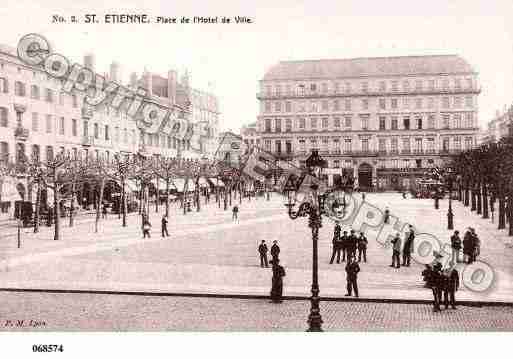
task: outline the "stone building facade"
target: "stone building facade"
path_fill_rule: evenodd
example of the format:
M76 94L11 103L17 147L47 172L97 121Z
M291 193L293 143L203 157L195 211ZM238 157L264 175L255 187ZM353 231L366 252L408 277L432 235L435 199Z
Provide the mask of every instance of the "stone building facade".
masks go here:
M318 149L320 154L328 161L327 177L330 185L338 181L343 170L353 174L358 187L376 190L396 188L409 188L415 185L415 179L423 175L427 168L441 165L451 154L476 146L478 130L478 97L480 90L476 72L464 59L456 55L415 56L302 61L283 61L271 67L260 82L260 91L257 95L260 107L257 119L257 126L261 147L284 161L293 161L295 165L302 165L312 149Z

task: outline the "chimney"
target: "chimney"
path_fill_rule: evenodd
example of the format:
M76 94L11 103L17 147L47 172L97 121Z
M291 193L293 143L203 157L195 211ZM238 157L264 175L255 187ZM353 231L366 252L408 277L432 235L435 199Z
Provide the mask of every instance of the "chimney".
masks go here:
M120 80L120 67L118 63L116 62L112 62L110 66L110 81L119 82Z
M169 70L168 73L168 96L170 104L172 105L176 104L176 100L177 80L177 74L175 70Z
M94 54L90 53L89 53L84 56L84 66L94 72L95 68L95 58Z

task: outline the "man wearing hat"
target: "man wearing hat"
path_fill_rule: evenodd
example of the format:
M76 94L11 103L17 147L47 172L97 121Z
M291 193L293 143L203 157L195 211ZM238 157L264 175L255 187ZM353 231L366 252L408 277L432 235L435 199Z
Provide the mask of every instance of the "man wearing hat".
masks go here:
M434 306L433 311L438 313L440 310L440 305L442 298L442 292L444 279L441 271L442 269L442 265L440 262L436 262L432 267L431 278L431 286L433 294L433 302Z
M469 264L472 263L473 256L474 250L474 245L470 226L464 235L463 244L463 249L464 261Z
M350 233L351 233L348 240L348 250L347 248L348 256L351 257L352 257L356 255L356 253L358 238L355 233L355 230L351 230Z
M268 262L267 255L268 249L266 243L265 245L265 240L262 240L261 243L258 248L258 251L260 255L260 264L263 269L264 265L266 266L264 267L268 267Z
M272 281L272 285L270 295L270 297L273 303L282 303L283 282L282 278L286 275L283 267L279 263L279 258L273 258L270 262L272 265L272 274L273 272Z
M335 225L332 243L332 255L330 260L330 264L333 264L336 255L337 259L337 263L340 263L340 257L342 246L340 235L341 229L339 222L340 221L336 221L336 225Z
M459 255L462 245L461 239L460 239L459 235L459 231L456 230L449 240L451 240L452 258L452 262L455 264L460 262Z
M395 237L393 238L391 242L393 246L392 265L391 263L390 267L400 268L400 261L401 243L402 245L401 240L399 232L397 232Z
M403 249L403 266L410 266L411 259L411 255L414 249L414 240L415 236L414 232L413 227L412 225L409 226L409 230L410 231L405 234L405 241Z
M459 274L454 266L443 271L444 279L444 284L443 288L444 296L444 304L446 309L451 305L452 309L456 309L455 297L455 293L459 287Z
M348 262L345 269L346 273L347 287L347 294L344 296L351 296L354 289L355 297L359 297L358 290L357 280L357 276L360 270L360 268L356 260L355 254L348 257Z
M348 250L348 246L349 238L347 234L347 231L343 231L343 233L342 237L340 241L340 244L342 252L342 262L345 262L346 260L346 255Z
M270 250L273 261L274 259L278 259L280 252L280 246L279 248L277 240L274 240Z

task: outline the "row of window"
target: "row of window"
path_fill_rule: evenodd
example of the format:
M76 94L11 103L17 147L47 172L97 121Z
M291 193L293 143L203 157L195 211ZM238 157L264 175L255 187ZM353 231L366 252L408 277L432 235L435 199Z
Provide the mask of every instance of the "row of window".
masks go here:
M466 113L452 113L454 114L445 113L441 114L441 123L437 128L436 117L433 113L425 118L421 116L405 116L401 118L397 116L378 116L378 122L379 130L395 130L402 129L406 130L415 129L432 129L439 128L448 129L453 128L457 129L464 128L475 128L473 112ZM307 119L303 118L291 119L292 118L282 119L264 119L264 132L292 132L293 129L302 130L307 130ZM317 128L326 129L332 128L337 129L342 127L351 128L353 124L352 116L348 115L341 118L337 117L329 118L327 117L318 119L314 117L308 119L309 125L309 130L316 130ZM369 126L369 116L365 115L359 115L361 129L372 129Z
M366 111L370 109L372 99L364 98L359 100L349 99L339 100L341 99L304 102L304 101L297 102L287 101L283 102L279 101L264 101L264 113L276 112L277 113L311 112L342 111L352 111L356 101L360 102L360 110ZM461 96L451 97L446 96L441 98L433 97L424 98L420 97L411 98L407 97L400 98L380 98L376 101L378 110L399 109L399 103L401 100L401 108L408 109L412 108L419 109L427 108L432 109L436 108L438 101L442 109L456 108L457 109L474 107L472 96L459 97Z
M45 161L49 161L53 160L55 155L54 146L44 146L44 157L43 159L41 146L37 144L33 144L31 147L30 157L32 160ZM83 149L71 148L71 150L64 150L66 149L62 146L57 148L59 154L65 154L72 157L73 159L84 158L89 158L89 149ZM26 148L24 143L17 143L15 151L15 160L18 161L23 158L27 158ZM0 142L0 161L8 159L10 154L9 151L9 144L6 142ZM109 161L110 157L110 153L107 149L103 154L100 150L96 149L94 153L96 159L102 157Z
M371 140L364 138L358 141L348 138L341 139L337 138L327 138L316 139L318 138L302 139L298 139L298 151L305 152L314 149L320 149L323 151L330 151L334 153L340 153L344 152L348 153L353 152L353 145L357 145L359 149L364 152L375 151L371 147ZM406 153L434 153L438 150L434 138L402 138L400 142L398 138L385 139L386 138L379 138L377 152ZM452 138L452 145L451 147L451 138L447 137L442 138L440 150L444 152L455 150L470 149L474 146L474 141L473 137L463 137L456 136ZM264 150L271 152L282 152L282 143L285 143L285 153L292 153L292 140L264 140ZM401 147L399 150L399 143L401 143ZM274 148L272 146L274 141Z
M330 93L339 94L343 93L348 94L355 92L359 92L366 93L372 91L377 91L384 92L388 91L395 92L426 91L424 90L434 91L438 89L444 90L455 89L453 90L473 89L474 81L470 78L449 78L424 80L420 79L414 80L393 80L389 81L383 80L371 83L368 81L360 81L357 87L353 82L341 82L337 81L317 83L312 82L308 83L286 84L283 85L279 84L273 86L269 85L265 85L265 92L267 96L295 95L302 96L309 94L326 94Z
M23 97L27 96L26 87L25 83L20 81L14 81L14 94L19 97ZM36 100L41 100L42 95L40 89L37 85L30 85L30 98ZM45 87L44 92L44 101L51 103L55 103L55 97L54 90ZM4 77L0 79L0 93L9 93L9 81ZM78 100L76 94L71 94L72 102L72 106L77 109L78 106ZM60 91L59 96L59 105L64 105L66 94Z

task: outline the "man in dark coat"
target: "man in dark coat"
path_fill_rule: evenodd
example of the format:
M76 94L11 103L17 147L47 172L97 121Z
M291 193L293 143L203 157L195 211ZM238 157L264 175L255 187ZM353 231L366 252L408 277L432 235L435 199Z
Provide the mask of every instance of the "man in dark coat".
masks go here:
M161 224L161 229L162 237L166 237L165 236L169 237L168 229L167 228L168 220L166 216L165 215L162 217Z
M447 310L450 302L452 309L456 309L455 297L455 293L459 288L459 273L454 267L449 269L443 273L444 277L444 305Z
M280 251L280 247L279 247L276 239L275 241L274 239L273 244L271 247L271 253L272 259L274 262L274 260L279 258Z
M347 290L347 294L344 296L351 296L354 289L355 297L359 297L358 290L357 280L357 276L360 270L359 266L355 259L355 256L348 256L348 262L345 269L346 270Z
M384 223L387 224L389 223L390 213L389 209L387 208L386 207L384 214Z
M391 240L391 242L393 246L392 265L391 263L390 267L400 268L400 261L401 241L400 234L396 232L396 236Z
M258 248L258 251L260 255L260 264L262 268L263 268L265 264L266 269L268 266L268 262L267 255L268 249L265 243L265 240L262 240L261 243Z
M473 263L472 262L474 250L474 245L472 237L472 235L469 228L469 230L465 233L463 241L463 248L464 260L469 264Z
M459 231L456 230L449 240L451 240L452 256L452 260L453 264L460 262L460 253L459 255L462 245L462 244L461 240L459 236Z
M413 228L410 224L409 229L410 229L406 236L404 245L403 250L403 266L410 266L411 258L411 253L413 252L414 246L414 240L415 236Z
M272 274L273 272L272 281L272 286L270 294L271 299L273 303L282 303L283 282L282 278L286 275L283 267L279 263L279 259L276 258L270 261L272 265Z
M348 244L347 253L349 257L356 256L356 253L358 238L356 235L354 230L351 230L351 233L348 240Z
M343 231L343 234L340 240L340 244L342 252L342 262L344 262L346 261L346 257L348 246L349 238L347 234L347 231Z
M334 231L332 242L332 255L330 261L330 265L331 263L332 265L336 255L337 258L337 263L340 263L340 256L342 247L341 240L340 236L341 228L338 221L337 221L335 226Z
M433 294L433 302L434 306L433 311L436 312L440 311L440 305L442 298L442 291L444 283L443 275L441 271L442 265L438 262L433 265L431 274L432 284L431 286Z
M363 255L363 259L365 263L367 262L366 257L366 252L368 241L363 232L360 232L360 237L358 237L358 261L359 263L362 259L362 253Z

